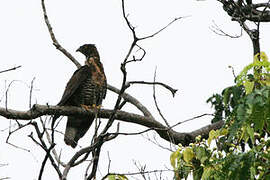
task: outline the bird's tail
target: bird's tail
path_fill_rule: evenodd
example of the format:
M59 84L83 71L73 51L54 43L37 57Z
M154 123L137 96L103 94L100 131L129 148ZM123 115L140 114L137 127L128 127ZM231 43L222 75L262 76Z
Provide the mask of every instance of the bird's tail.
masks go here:
M64 140L66 144L72 146L70 147L75 148L77 145L79 139L84 136L87 131L90 127L94 119L94 117L90 117L90 119L81 119L77 117L71 116L69 116L68 119L66 127Z
M78 125L75 124L77 124L76 121L75 117L71 116L69 116L68 119L66 126L65 134L64 139L65 143L68 145L69 145L74 148L76 147L78 139L76 142L75 138L78 130Z

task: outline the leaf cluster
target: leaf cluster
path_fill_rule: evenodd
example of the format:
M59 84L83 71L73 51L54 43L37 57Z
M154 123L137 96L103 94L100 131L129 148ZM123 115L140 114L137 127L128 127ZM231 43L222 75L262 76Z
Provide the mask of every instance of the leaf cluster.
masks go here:
M196 139L196 143L191 144L187 147L181 147L171 155L171 164L175 171L175 179L186 179L191 173L194 179L215 179L219 180L228 179L270 179L270 137L269 139L270 130L270 64L265 53L262 52L254 56L254 61L243 69L241 73L235 78L235 85L224 89L221 94L215 94L206 101L214 107L214 116L212 123L222 120L226 122L222 129L214 131L210 131L208 139L201 140L199 136Z

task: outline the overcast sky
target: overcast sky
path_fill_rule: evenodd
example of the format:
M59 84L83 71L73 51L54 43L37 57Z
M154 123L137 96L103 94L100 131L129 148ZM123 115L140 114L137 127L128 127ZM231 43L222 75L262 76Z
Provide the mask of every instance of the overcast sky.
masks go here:
M205 102L212 94L221 92L224 88L233 84L233 75L228 66L233 66L236 72L240 72L245 65L252 62L252 43L244 32L242 37L235 39L217 35L209 28L216 24L224 31L232 35L239 35L241 30L238 24L230 21L230 19L223 11L221 4L216 1L200 1L158 0L136 0L126 2L126 10L131 23L135 26L139 37L150 35L166 25L176 17L188 16L171 25L167 29L151 39L139 43L147 52L144 61L128 65L128 81L135 80L153 81L155 68L157 67L157 80L178 89L175 99L165 88L158 87L156 91L160 108L171 125L204 113L212 113L210 105ZM21 64L21 69L2 74L0 80L0 89L1 107L5 106L5 94L6 88L11 81L16 80L11 86L8 92L8 108L20 110L29 110L29 87L31 82L35 77L32 103L56 105L60 99L66 84L76 68L66 57L53 46L43 19L40 1L34 0L23 1L19 0L1 1L0 10L0 47L1 71ZM84 56L74 51L81 45L87 43L96 44L103 63L109 84L120 87L122 74L120 70L120 66L132 41L132 36L122 16L121 0L81 0L77 1L73 0L47 0L46 4L49 17L58 41L82 63L84 62ZM107 172L108 159L107 152L109 151L111 161L111 172L127 173L137 171L132 160L145 164L148 170L171 168L169 161L170 152L160 148L140 136L122 136L104 145L100 161L100 170L104 176ZM5 140L8 134L9 120L0 117L0 164L9 164L5 167L0 167L0 178L8 176L15 180L20 179L37 179L39 170L44 154L42 150L32 142L28 136L33 129L27 129L14 134L10 140L14 144L32 151L29 153L6 144ZM152 95L152 86L134 85L126 91L142 102L153 114L157 120L163 123L155 108ZM188 132L209 124L211 117L206 117L176 127L175 130L182 132ZM65 162L80 148L74 150L63 144L63 137L59 135L57 143L58 150L63 149L62 157ZM269 26L263 25L261 37L261 49L269 55ZM137 125L121 123L120 132L136 132L146 129ZM103 104L104 108L113 108L116 96L109 92ZM48 161L44 175L45 179L55 179L56 174ZM83 146L91 136L92 129L78 143ZM70 177L78 177L78 172L84 172L79 169L71 170ZM124 110L139 113L136 109L128 105ZM157 140L169 148L169 144L156 135ZM65 123L64 119L61 123L60 130L64 131ZM150 138L156 133L149 133ZM80 177L85 174L80 173Z

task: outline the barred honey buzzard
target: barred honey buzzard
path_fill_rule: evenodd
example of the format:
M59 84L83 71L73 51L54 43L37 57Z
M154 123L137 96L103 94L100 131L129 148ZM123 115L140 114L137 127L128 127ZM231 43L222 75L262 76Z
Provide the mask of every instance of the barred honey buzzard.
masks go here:
M86 44L80 47L76 51L80 52L86 56L85 65L76 70L71 78L67 84L61 100L57 105L62 106L76 106L80 107L89 108L96 106L101 106L102 102L106 95L106 91L107 83L102 63L100 61L100 57L97 49L94 44ZM95 118L94 114L93 116L88 117L72 116L68 116L65 133L64 140L66 144L71 146L71 147L75 148L79 139L82 138L90 127ZM56 114L53 118L53 123L60 116Z

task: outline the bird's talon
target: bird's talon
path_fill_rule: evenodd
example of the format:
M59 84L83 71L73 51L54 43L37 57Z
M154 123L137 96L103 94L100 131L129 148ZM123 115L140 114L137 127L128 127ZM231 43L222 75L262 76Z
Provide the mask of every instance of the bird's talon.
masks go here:
M86 106L88 105L81 104L81 107L86 110L89 111L91 108L91 106Z
M95 109L93 110L97 109L100 109L101 107L101 105L97 105L95 104L87 106L88 105L81 104L81 107L86 110L89 111L91 109Z
M93 104L92 107L94 109L100 109L101 107L101 105L99 105Z

